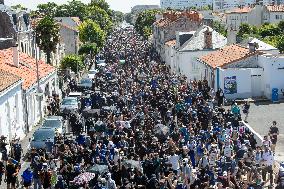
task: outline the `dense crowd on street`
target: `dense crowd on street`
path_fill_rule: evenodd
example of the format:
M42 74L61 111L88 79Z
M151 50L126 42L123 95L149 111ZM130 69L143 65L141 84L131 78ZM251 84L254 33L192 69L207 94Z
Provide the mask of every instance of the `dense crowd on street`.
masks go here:
M18 175L22 153L18 142L13 143L12 156L3 159L0 165L1 178L8 184L8 188L15 188L21 186L34 189L47 188L63 189L69 188L114 189L138 188L153 189L200 189L213 188L220 189L227 188L246 189L250 188L261 189L266 185L278 188L284 188L284 179L280 179L284 171L280 168L279 173L274 174L274 156L279 132L277 123L273 122L267 129L267 134L260 145L253 134L242 121L241 112L245 114L245 122L249 113L249 101L243 107L233 102L230 109L224 106L224 93L221 89L215 92L206 80L196 81L190 81L184 76L171 73L169 67L161 62L148 41L146 41L131 28L116 29L108 39L103 55L106 62L106 67L96 67L99 71L93 81L93 90L85 92L87 97L81 99L81 108L75 112L63 112L65 118L69 124L71 135L59 134L55 137L55 145L51 148L39 150L32 149L30 153L31 164L22 174ZM55 107L57 103L50 97L51 106L47 110L52 114L59 114ZM72 91L76 90L76 83L72 81Z

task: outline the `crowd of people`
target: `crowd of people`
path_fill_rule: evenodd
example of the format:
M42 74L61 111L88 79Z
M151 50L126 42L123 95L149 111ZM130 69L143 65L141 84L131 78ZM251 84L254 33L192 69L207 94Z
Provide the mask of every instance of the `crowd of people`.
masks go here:
M73 134L69 136L57 134L55 140L55 145L50 152L43 150L31 150L31 165L21 174L22 184L25 188L53 188L57 189L74 188L113 189L119 188L164 189L204 189L215 188L220 189L227 188L246 189L250 188L261 189L266 185L283 188L284 184L277 186L282 180L276 181L273 172L275 147L279 133L276 122L270 127L268 136L264 137L262 144L258 144L253 134L246 127L242 121L238 104L233 103L231 109L226 109L223 105L224 93L220 90L215 93L206 80L198 81L188 81L186 77L170 73L169 67L159 61L158 57L153 51L149 42L144 40L131 28L117 30L109 37L104 55L108 66L100 68L94 80L93 90L90 96L91 103L72 115L64 115L72 127ZM10 157L2 172L10 188L15 188L16 178L19 170ZM122 59L126 62L120 63Z

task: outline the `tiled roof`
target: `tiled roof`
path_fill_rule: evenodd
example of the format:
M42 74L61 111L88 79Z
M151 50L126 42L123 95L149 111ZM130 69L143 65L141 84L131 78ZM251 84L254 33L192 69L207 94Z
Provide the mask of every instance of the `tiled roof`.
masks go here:
M268 5L270 6L266 6L267 10L271 12L284 12L284 5Z
M203 17L202 16L201 14L195 11L185 11L181 12L175 11L169 11L164 13L163 12L163 17L155 22L154 21L154 25L158 26L159 27L165 27L178 20L183 17L185 17L193 21L201 21Z
M169 40L171 41L167 41L165 44L165 45L170 46L175 46L176 44L176 40Z
M36 60L33 58L24 53L19 52L19 63L20 61L19 67L14 66L13 61L13 52L12 48L8 48L10 49L1 50L0 53L0 69L4 70L21 78L24 80L23 85L23 89L27 89L36 83L37 79L36 68ZM38 62L39 66L39 75L40 79L45 77L49 74L55 71L54 67L48 64L46 64L43 60L39 60Z
M258 51L254 52L253 53L249 52L249 49L238 45L232 44L234 45L227 46L219 50L201 57L198 59L205 63L214 68L218 67L222 67L226 65L230 64L234 62L242 60L255 55L255 54L259 53Z
M19 81L20 81L21 78L6 71L2 70L0 70L0 91L3 91L15 83Z
M228 12L229 13L247 13L251 11L253 9L250 7L244 7L242 8L237 8L233 10Z

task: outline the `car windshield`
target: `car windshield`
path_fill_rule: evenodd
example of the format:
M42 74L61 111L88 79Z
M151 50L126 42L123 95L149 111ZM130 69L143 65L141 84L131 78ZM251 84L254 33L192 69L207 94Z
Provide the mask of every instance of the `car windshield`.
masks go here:
M43 124L43 127L57 128L61 126L61 121L59 120L45 120Z
M89 73L90 74L96 74L98 72L94 70L90 70Z
M82 85L84 83L92 83L92 81L88 79L82 79L81 81Z
M52 138L50 139L54 138L54 131L51 129L46 129L44 130L39 130L34 133L34 137L33 135L35 141L43 141L49 138Z
M64 99L62 103L64 105L76 105L77 104L77 100L75 99Z

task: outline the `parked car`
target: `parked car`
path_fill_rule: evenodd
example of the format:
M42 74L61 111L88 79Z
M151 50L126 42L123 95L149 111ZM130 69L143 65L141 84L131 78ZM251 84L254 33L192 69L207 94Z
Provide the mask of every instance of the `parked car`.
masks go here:
M95 78L96 74L100 71L93 69L91 70L89 70L88 74L88 78L92 79Z
M78 97L67 97L63 99L60 106L60 111L62 114L64 110L75 111L77 111L79 108L80 107L79 102L77 98Z
M53 146L54 145L55 131L55 129L54 128L42 127L38 129L34 132L32 139L31 137L30 146L30 148L41 149L45 149L47 148L46 143L49 142L51 142Z
M65 132L64 129L64 120L62 116L49 116L45 118L43 122L42 127L47 128L54 128L56 132L60 133L61 134Z
M77 84L77 88L79 92L80 91L91 90L93 85L93 82L91 78L84 78L82 79L81 79L80 83Z

